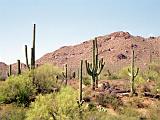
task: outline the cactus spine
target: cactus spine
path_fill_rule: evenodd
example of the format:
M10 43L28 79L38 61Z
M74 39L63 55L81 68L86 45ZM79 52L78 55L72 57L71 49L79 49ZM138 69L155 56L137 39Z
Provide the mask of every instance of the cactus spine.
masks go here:
M131 69L128 68L129 76L131 77L130 82L130 94L132 97L135 93L135 90L134 85L136 76L138 75L139 69L138 67L135 71L135 56L134 49L132 49L132 56L131 65Z
M101 60L98 60L98 48L97 43L97 39L96 37L94 41L93 39L93 49L92 54L93 52L92 59L92 63L88 63L87 60L85 61L86 65L87 72L92 78L92 90L95 90L95 87L98 87L98 77L100 74L105 64L103 61L103 57Z
M28 56L27 45L25 45L25 50L26 64L28 69L35 69L35 43L36 29L36 24L34 24L33 29L33 41L31 51L31 65L29 68L28 60Z
M21 74L21 70L20 65L21 64L19 59L18 61L17 59L17 69L18 67L17 71L18 69L17 73L18 75Z

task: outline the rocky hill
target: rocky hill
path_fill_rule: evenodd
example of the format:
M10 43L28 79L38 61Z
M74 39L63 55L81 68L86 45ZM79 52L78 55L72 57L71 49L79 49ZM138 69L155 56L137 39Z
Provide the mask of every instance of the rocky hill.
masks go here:
M135 50L136 58L136 65L142 69L146 68L147 64L150 63L150 57L152 61L160 58L160 37L153 37L145 38L138 36L134 36L127 32L121 32L123 31L118 32L115 32L108 35L102 36L98 36L98 38L99 56L104 58L104 60L106 63L105 69L109 69L112 71L116 71L120 69L125 66L128 66L130 62L131 56L131 44L133 44L136 51ZM46 54L39 59L37 60L37 64L51 63L62 67L63 65L67 63L70 69L71 69L75 70L79 65L79 63L81 59L86 60L91 60L92 56L92 40L88 40L80 44L72 46L65 46L53 52L49 53Z
M104 58L105 64L106 62L105 69L109 69L111 71L117 71L123 67L127 66L130 64L131 54L131 45L133 44L135 49L136 59L136 65L142 69L142 70L146 68L150 61L155 61L160 58L160 37L153 37L145 38L138 36L134 36L127 32L119 31L121 32L115 32L108 35L100 36L98 36L98 38L99 56ZM58 65L59 67L63 67L64 64L68 64L69 70L74 71L78 69L81 58L83 60L89 60L89 62L92 58L92 40L88 40L80 44L72 46L65 46L55 51L46 54L36 61L36 64L41 65L47 63ZM0 62L0 71L2 71L2 73L6 75L8 67L5 63ZM12 65L13 71L13 73L16 73L17 67L16 63ZM22 68L25 68L25 64L21 64Z

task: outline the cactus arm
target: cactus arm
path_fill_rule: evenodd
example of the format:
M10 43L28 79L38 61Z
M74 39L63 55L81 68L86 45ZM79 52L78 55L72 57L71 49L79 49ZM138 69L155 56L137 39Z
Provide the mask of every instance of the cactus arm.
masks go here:
M137 68L137 71L134 76L135 78L137 76L139 72L139 68Z
M87 73L91 76L93 75L91 74L93 74L88 62L87 61L86 59L85 61Z
M105 63L104 61L103 64L101 60L100 65L100 67L98 71L97 70L97 75L101 75L100 74L104 67Z
M128 75L131 76L132 74L131 75L131 71L128 67Z

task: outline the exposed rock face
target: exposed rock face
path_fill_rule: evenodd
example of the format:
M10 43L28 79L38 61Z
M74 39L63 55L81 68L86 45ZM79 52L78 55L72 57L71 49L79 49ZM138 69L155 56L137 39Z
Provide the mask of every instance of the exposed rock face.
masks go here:
M160 42L160 37L155 37L145 38L138 36L133 36L127 32L123 32L122 31L118 32L115 32L108 35L98 37L99 55L99 56L104 58L104 60L106 63L107 69L111 69L109 70L112 71L118 70L125 66L127 66L130 64L131 54L131 48L133 44L134 46L136 58L136 65L137 65L141 68L145 68L149 62L149 57L150 51L153 51L152 54L153 59L160 57L160 48L159 50ZM50 63L55 64L62 67L66 62L70 68L74 69L74 71L79 67L79 63L81 59L86 60L91 60L92 58L92 42L93 41L89 40L74 46L66 46L62 47L54 52L48 53L36 61L39 64ZM120 55L120 58L116 57Z

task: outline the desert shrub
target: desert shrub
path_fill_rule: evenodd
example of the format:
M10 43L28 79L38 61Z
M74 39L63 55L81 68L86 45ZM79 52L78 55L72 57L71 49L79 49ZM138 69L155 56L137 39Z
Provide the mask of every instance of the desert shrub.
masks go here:
M111 75L107 77L107 79L112 80L120 79L120 77L115 73L111 74Z
M150 71L146 71L144 74L144 78L147 80L155 80L159 79L160 75L155 71L149 70Z
M122 101L115 96L108 94L98 94L100 95L96 95L96 101L98 104L103 106L104 107L111 107L115 110L119 108L118 107L122 105Z
M135 111L137 110L131 107L123 107L125 108L121 109L119 117L120 119L131 120L139 120L141 117L140 113L137 111Z
M60 84L59 85L59 80L58 82L56 76L60 76L62 72L63 71L59 68L55 66L49 64L45 64L45 65L38 67L34 72L34 74L31 73L34 71L30 71L32 72L29 74L34 75L35 79L34 78L34 83L36 86L39 93L48 93L52 91L54 87L55 88L59 88Z
M26 118L27 116L26 120L50 120L52 117L51 113L52 111L52 106L54 103L54 96L55 98L54 94L50 94L42 95L41 94L37 96L35 102L31 103L31 105L29 109L26 114Z
M129 102L128 100L126 105L129 107L134 108L132 109L137 108L142 108L147 107L147 106L143 104L144 99L139 97L133 97L129 99Z
M67 87L64 88L63 87L59 93L43 95L39 95L36 99L36 101L31 104L30 108L27 112L26 117L27 115L27 120L53 120L54 118L58 120L68 120L78 117L76 116L78 113L78 106L76 101L77 95L77 90L76 92L73 88Z
M160 118L159 113L160 115L160 103L157 103L155 104L149 108L149 114L148 112L149 119L154 120L159 120Z
M84 76L83 79L83 84L86 85L86 86L91 85L91 77L87 76Z
M91 111L89 111L84 113L83 114L83 119L81 120L121 120L117 118L119 117L106 113L108 112Z
M158 73L160 73L160 64L156 63L152 63L148 65L150 71L154 71Z
M30 97L34 95L35 91L35 87L34 87L30 78L26 75L21 75L17 76L12 76L7 79L0 87L0 93L1 97L0 101L3 102L9 103L11 102L15 102L19 104L28 105Z
M129 78L128 72L128 68L130 67L126 67L122 68L119 72L119 77L127 79Z
M135 79L135 85L137 86L145 83L146 81L141 75L137 75L137 77Z
M0 105L0 120L24 120L25 118L25 114L26 110L22 107L18 107L12 104L8 105Z

